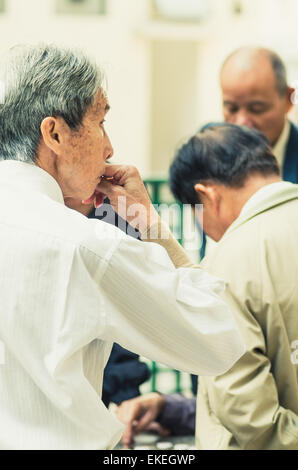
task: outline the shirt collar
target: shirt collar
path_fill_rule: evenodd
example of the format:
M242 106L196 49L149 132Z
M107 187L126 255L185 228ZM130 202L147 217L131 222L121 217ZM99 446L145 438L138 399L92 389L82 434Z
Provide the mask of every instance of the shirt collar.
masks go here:
M251 196L247 202L246 202L241 211L239 217L243 217L255 208L257 208L264 199L267 199L279 192L285 188L288 188L289 184L287 182L281 181L282 182L277 182L269 184L264 186Z
M232 231L233 231L246 222L261 213L273 207L293 199L298 199L298 185L288 182L283 181L270 184L263 187L254 194L246 203L243 207L239 216L230 226L225 233L223 238Z
M45 194L52 199L60 203L64 204L64 198L60 187L55 179L47 172L36 165L12 160L7 160L3 161L0 161L0 177L1 187L10 186L14 186L19 189L22 188L28 191L39 192Z
M284 127L282 132L277 142L273 148L273 153L275 156L281 168L283 168L284 158L285 160L286 149L290 134L290 123L288 119L286 119Z

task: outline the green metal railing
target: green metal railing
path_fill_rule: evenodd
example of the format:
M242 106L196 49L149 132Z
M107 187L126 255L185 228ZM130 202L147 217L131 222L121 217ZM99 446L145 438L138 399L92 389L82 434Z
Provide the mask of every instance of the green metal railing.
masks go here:
M180 371L169 368L153 361L149 365L151 369L151 391L160 391L170 393L180 393L186 390L182 385L182 375ZM174 200L170 192L167 180L163 178L153 178L144 180L144 182L153 204L158 206L163 205L169 206L174 203L178 204L181 208L181 204ZM160 374L170 373L174 374L175 382L174 390L160 390L157 386L157 380ZM179 244L183 244L183 236L182 238L183 228L183 222L182 211L179 211L180 217L175 223L179 225L177 233L182 235L177 238ZM189 376L189 385L188 390L191 390L191 380ZM175 227L171 226L170 228L175 231Z

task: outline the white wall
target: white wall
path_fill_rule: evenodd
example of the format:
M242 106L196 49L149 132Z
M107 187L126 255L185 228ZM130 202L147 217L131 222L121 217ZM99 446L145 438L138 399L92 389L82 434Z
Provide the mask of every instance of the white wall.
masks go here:
M208 21L196 27L190 24L174 24L170 31L168 23L152 31L152 98L151 167L154 174L166 173L177 147L201 126L205 123L222 119L221 98L219 83L219 71L224 60L234 49L247 45L268 47L274 49L281 55L287 66L289 82L298 84L298 31L297 24L298 0L239 0L238 4L242 4L242 14L234 14L235 0L210 0L211 15ZM290 114L298 122L297 105Z
M199 78L198 85L200 90L196 104L198 123L202 124L211 120L222 119L221 106L221 96L219 86L219 73L221 65L225 58L235 49L245 45L262 46L271 48L281 55L287 66L289 83L298 80L298 31L297 26L298 4L297 0L242 0L243 8L243 15L235 16L229 14L227 6L232 4L232 0L214 0L214 25L210 29L210 37L203 43L198 43L197 64L198 70L197 74ZM292 115L296 117L298 109L294 109Z
M180 41L154 41L152 45L152 101L151 166L153 174L163 174L167 169L169 164L173 157L176 148L186 136L190 136L198 129L195 104L197 99L196 95L198 90L197 82L196 57L197 47L195 43L191 43Z
M261 45L276 49L283 57L288 67L290 83L298 79L298 31L297 24L298 0L237 0L243 7L243 15L233 15L234 0L210 0L212 15L207 23L200 25L173 23L166 21L151 20L152 0L108 0L108 16L79 16L59 15L55 14L55 0L6 0L9 8L7 13L0 16L0 51L20 42L34 42L44 41L80 47L93 56L104 66L108 79L108 93L112 108L108 116L107 125L115 150L115 161L137 164L144 176L160 173L166 175L171 160L178 145L205 122L221 119L221 100L218 77L220 66L225 57L234 49L243 45ZM298 115L297 106L292 115Z

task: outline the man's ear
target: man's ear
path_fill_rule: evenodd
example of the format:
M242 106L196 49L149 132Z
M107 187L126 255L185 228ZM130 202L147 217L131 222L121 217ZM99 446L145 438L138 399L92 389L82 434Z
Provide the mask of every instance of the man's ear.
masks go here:
M195 191L198 193L199 197L203 204L207 204L212 206L213 209L217 212L218 212L220 199L220 195L215 186L216 185L209 184L197 183L194 187Z
M63 119L59 117L46 117L42 122L40 128L43 140L46 146L52 151L56 154L59 155L61 148L61 144L63 143L66 129L67 125Z
M288 87L286 95L287 105L286 113L290 112L295 102L296 103L297 96L296 94L297 92L295 88L289 87Z

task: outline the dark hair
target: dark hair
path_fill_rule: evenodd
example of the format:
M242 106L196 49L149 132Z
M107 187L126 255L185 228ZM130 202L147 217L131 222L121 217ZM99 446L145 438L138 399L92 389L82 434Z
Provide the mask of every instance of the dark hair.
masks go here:
M282 60L279 55L272 51L268 51L269 60L270 60L275 77L278 91L281 96L285 96L287 92L288 86L287 79L287 75L286 68Z
M274 174L279 176L280 172L278 164L270 148L269 143L262 133L252 128L225 123L204 128L200 133L194 136L184 145L179 150L170 168L170 188L176 199L183 203L195 205L200 202L194 187L198 182L214 182L235 188L242 187L248 176L255 173L265 176Z

